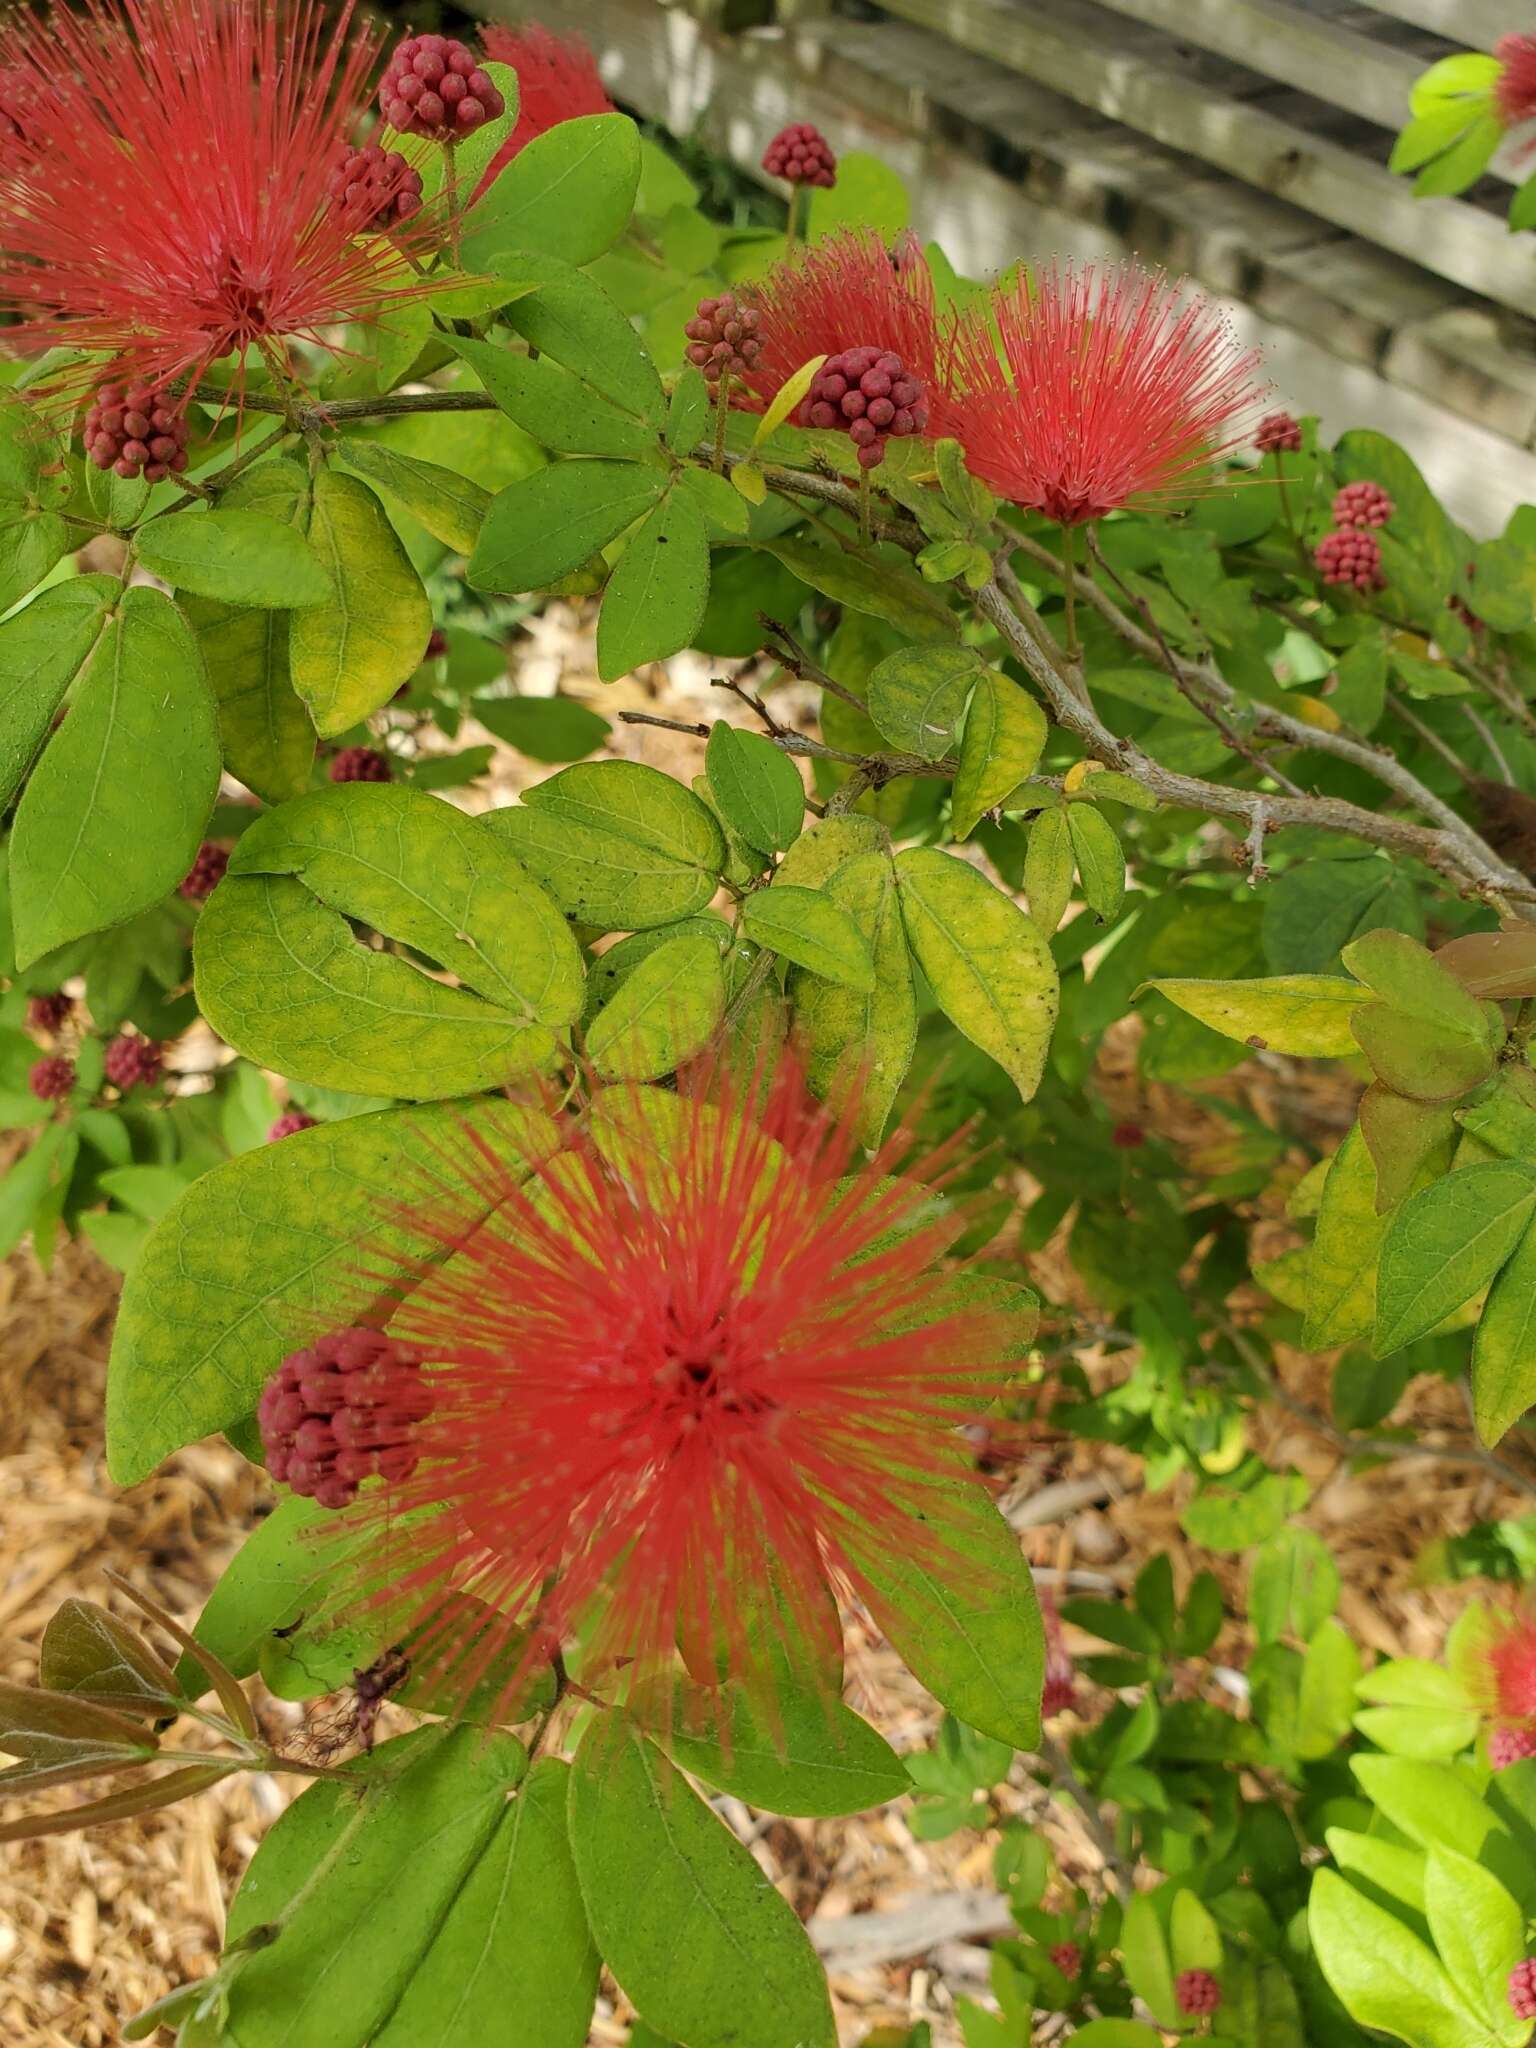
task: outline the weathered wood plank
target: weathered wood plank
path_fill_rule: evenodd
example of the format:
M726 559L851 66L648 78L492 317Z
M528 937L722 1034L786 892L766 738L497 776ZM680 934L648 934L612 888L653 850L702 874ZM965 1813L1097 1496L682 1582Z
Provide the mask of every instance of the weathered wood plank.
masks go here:
M1112 11L1211 50L1269 78L1278 80L1387 128L1398 129L1407 120L1409 89L1424 66L1408 55L1286 0L1099 0Z
M1351 152L1138 54L1124 54L1104 32L1105 14L1067 0L959 0L885 0L889 11L1020 72L1176 150L1191 154L1500 304L1536 315L1536 273L1526 252L1498 219L1456 199L1415 200L1407 182Z
M1362 0L1375 11L1477 49L1490 50L1500 35L1520 25L1521 9L1508 6L1505 0Z

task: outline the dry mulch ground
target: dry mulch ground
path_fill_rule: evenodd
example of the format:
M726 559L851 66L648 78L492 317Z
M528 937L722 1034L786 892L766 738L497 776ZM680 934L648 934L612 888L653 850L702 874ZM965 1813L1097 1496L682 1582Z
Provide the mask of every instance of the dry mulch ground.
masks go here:
M185 1450L154 1480L124 1493L107 1481L102 1453L101 1394L117 1281L84 1247L66 1246L47 1276L25 1252L0 1267L0 1674L31 1679L44 1623L71 1594L120 1605L104 1574L111 1567L132 1577L178 1617L189 1622L261 1509L265 1481L220 1441ZM199 1800L84 1837L64 1836L0 1849L0 2038L33 2048L89 2048L119 2040L121 2018L214 1963L227 1899L262 1835L301 1782L257 1776L232 1779ZM898 1806L840 1823L762 1820L728 1801L725 1811L816 1931L828 1956L846 2044L877 2023L931 2019L938 2048L955 2048L954 1996L985 1991L989 1893L991 1841L973 1833L930 1845L914 1840ZM1530 1506L1485 1470L1417 1459L1356 1474L1324 1436L1277 1407L1255 1422L1258 1446L1272 1462L1295 1464L1315 1488L1305 1518L1334 1545L1344 1579L1342 1620L1379 1654L1436 1655L1463 1592L1416 1585L1413 1561L1433 1537ZM1230 1595L1241 1594L1240 1561L1190 1557L1176 1519L1184 1493L1145 1494L1135 1462L1099 1448L1042 1442L1011 1476L1007 1500L1018 1505L1050 1488L1048 1520L1021 1513L1030 1560L1048 1576L1091 1572L1109 1587L1127 1586L1145 1559L1167 1551L1182 1582L1213 1561ZM851 1695L901 1749L926 1741L936 1711L881 1643L853 1621ZM1113 1108L1191 1150L1222 1135L1185 1097L1135 1080L1133 1033L1114 1034L1100 1076ZM1222 1084L1274 1123L1336 1133L1349 1114L1347 1098L1301 1071L1251 1066ZM720 712L703 669L673 672L601 694L605 713L627 704L692 718ZM571 694L597 696L567 621L539 621L523 680L542 662ZM1466 1423L1454 1390L1419 1382L1397 1419L1464 1444ZM702 744L636 728L617 728L614 749L690 776L701 764ZM1099 1861L1080 1818L1057 1804L1045 1820L1063 1870L1091 1881ZM1055 1244L1032 1263L1048 1297L1095 1320ZM1299 1354L1283 1361L1288 1392L1313 1409L1326 1408L1326 1368ZM591 2048L618 2048L625 2038L623 2005L606 1998L593 2031ZM506 756L494 776L495 801L507 801L531 772ZM1038 1817L1049 1803L1025 1780L1004 1794L1010 1810ZM265 1702L274 1720L297 1710Z

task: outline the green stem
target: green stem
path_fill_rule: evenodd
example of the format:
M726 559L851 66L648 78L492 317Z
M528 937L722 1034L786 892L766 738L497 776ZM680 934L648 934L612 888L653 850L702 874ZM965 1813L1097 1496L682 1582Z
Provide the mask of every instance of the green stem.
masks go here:
M454 143L450 141L444 144L444 190L446 202L450 251L455 268L460 267L461 232L458 178Z
M867 545L870 541L872 536L871 501L872 490L870 470L861 466L859 470L859 510L861 538Z
M801 234L801 221L804 187L799 184L792 185L788 208L786 231L786 253L793 249Z
M714 446L714 469L723 474L725 467L726 445L730 406L731 378L729 368L723 368L719 379L716 396L716 412Z
M1075 527L1066 524L1063 528L1062 580L1065 612L1064 654L1068 663L1075 663L1081 658L1076 621L1075 563L1076 543Z

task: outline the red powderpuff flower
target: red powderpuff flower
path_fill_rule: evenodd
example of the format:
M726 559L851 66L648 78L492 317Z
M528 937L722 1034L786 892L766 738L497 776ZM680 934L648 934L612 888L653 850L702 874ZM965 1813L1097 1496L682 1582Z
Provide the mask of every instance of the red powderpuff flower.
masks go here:
M1509 33L1496 40L1493 53L1500 66L1493 88L1493 110L1505 128L1517 126L1536 118L1536 34Z
M753 290L761 349L744 373L751 406L765 408L786 381L812 357L836 357L851 349L872 347L895 354L927 395L933 393L938 375L938 330L932 277L916 240L903 236L893 252L873 229L850 229L801 250L773 268ZM804 425L809 403L804 401L791 417Z
M977 1577L946 1538L947 1517L971 1485L953 1428L1005 1382L1006 1325L962 1300L936 1261L953 1237L927 1186L904 1168L904 1136L865 1163L850 1124L814 1102L789 1061L745 1076L712 1065L675 1095L637 1088L608 1090L590 1127L527 1177L487 1146L441 1164L438 1188L409 1224L450 1256L423 1262L389 1334L424 1365L430 1400L394 1453L419 1460L411 1477L366 1492L348 1515L365 1559L355 1599L381 1606L415 1657L471 1685L525 1627L541 1660L583 1623L582 1682L626 1692L668 1666L677 1646L696 1676L747 1678L762 1671L773 1637L803 1665L808 1647L827 1646L829 1587L849 1586L882 1618L881 1582L920 1555L932 1572ZM393 1266L367 1283L399 1284ZM463 1200L442 1198L459 1177Z
M966 313L957 327L948 394L936 394L932 431L961 440L969 469L1002 497L1067 526L1090 521L1136 501L1189 490L1216 456L1250 437L1259 355L1242 349L1224 319L1206 301L1186 296L1167 279L1128 263L1111 268L1050 268L993 293Z
M1476 1625L1468 1628L1458 1656L1458 1669L1470 1696L1489 1719L1507 1729L1536 1729L1536 1611L1521 1609L1483 1610Z
M34 149L12 140L0 189L0 304L22 316L11 337L28 351L54 345L104 352L157 388L176 376L195 384L214 360L254 348L276 355L291 337L322 344L327 328L431 288L401 264L398 250L417 225L398 229L392 243L361 238L328 193L338 150L365 108L375 45L370 31L347 37L349 5L337 20L316 0L87 0L81 10L12 15L0 33L0 64L33 81L52 111L44 140Z
M578 36L560 37L535 22L516 30L498 23L485 26L480 39L488 59L510 66L517 75L519 90L518 120L510 136L494 158L478 190L483 190L527 144L557 125L577 117L613 112L615 108L603 85L594 54Z

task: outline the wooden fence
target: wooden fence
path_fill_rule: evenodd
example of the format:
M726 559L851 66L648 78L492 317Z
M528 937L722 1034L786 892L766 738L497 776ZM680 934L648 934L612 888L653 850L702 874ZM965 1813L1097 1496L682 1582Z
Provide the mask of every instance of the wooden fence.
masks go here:
M1509 234L1503 208L1524 167L1509 145L1483 183L1461 199L1420 200L1385 165L1415 75L1440 54L1490 45L1524 17L1518 0L989 0L892 0L844 13L814 0L569 0L542 15L587 37L618 100L680 133L695 131L751 171L773 130L794 117L814 120L837 146L882 154L910 183L916 225L973 275L985 275L1026 254L1106 257L1127 251L1187 272L1226 303L1240 332L1261 344L1282 399L1322 414L1329 428L1373 424L1408 443L1454 511L1475 531L1494 531L1514 505L1536 496L1536 236ZM515 0L478 0L484 12L505 20L542 10Z

